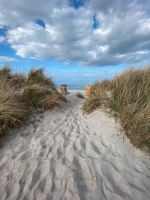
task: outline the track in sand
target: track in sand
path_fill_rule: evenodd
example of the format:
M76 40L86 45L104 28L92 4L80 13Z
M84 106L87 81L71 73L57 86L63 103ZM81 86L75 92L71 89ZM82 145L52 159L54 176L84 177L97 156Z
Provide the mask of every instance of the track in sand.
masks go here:
M81 110L82 100L78 99L73 93L68 96L69 102L59 111L47 112L43 114L35 115L33 124L22 128L13 135L8 138L0 152L0 200L6 199L13 200L62 200L149 200L150 198L150 159L143 153L132 146L126 136L123 140L123 135L120 131L120 127L118 123L102 111L97 111L87 116L82 114Z

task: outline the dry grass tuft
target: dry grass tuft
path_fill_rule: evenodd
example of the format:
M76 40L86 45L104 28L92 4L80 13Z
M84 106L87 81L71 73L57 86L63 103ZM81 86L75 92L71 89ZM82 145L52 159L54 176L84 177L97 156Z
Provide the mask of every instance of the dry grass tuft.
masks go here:
M91 95L95 95L93 96L98 95L103 91L104 92L105 92L109 91L111 86L111 81L107 80L103 80L103 81L98 82L100 81L98 81L92 86L91 91Z
M27 77L21 74L11 74L11 70L7 67L5 67L0 70L0 136L4 134L11 128L15 127L23 122L31 112L30 111L36 108L41 108L44 110L51 110L55 108L60 106L61 101L67 101L66 98L61 95L56 89L54 84L51 79L45 76L42 69L34 70L32 69L29 73Z
M26 86L26 77L24 75L20 74L15 74L15 76L14 74L10 80L10 84L14 87L15 87L16 90L20 89Z
M20 101L18 96L15 93L15 91L5 79L0 79L0 136L1 136L7 132L9 128L11 128L17 126L23 122L27 117L29 115L30 111L25 104Z
M39 105L42 109L47 110L53 110L55 108L59 108L60 106L60 100L57 95L47 94L49 95L46 95L41 101L40 99Z
M1 70L0 68L0 79L10 79L11 77L11 70L8 66L4 66Z
M39 102L42 97L49 94L50 92L46 89L42 87L39 87L39 85L28 85L30 86L26 86L23 90L22 95L22 101L26 102L29 105L36 108L37 107L39 106Z
M78 92L76 95L78 98L86 99L85 98L83 94Z
M92 85L91 89L91 93L89 97L90 98L87 98L82 108L84 113L88 113L88 114L92 112L98 108L99 108L103 105L106 105L107 103L108 95L109 97L108 92L109 92L107 88L108 88L108 83L107 81L103 81L101 82L97 82L93 85ZM105 83L107 82L107 87ZM109 84L110 86L110 81Z
M129 69L119 76L116 76L112 81L100 83L98 82L92 86L91 95L85 102L83 106L84 112L89 113L103 105L110 108L113 113L120 118L121 125L124 129L126 134L134 145L140 148L147 147L150 151L150 68L141 70L137 69Z
M38 70L33 69L31 70L30 71L27 78L27 84L30 85L40 84L40 86L45 86L46 88L46 86L54 90L55 92L56 90L55 86L51 79L45 76L43 70L44 69L36 69Z
M148 68L144 70L139 70L131 69L126 71L121 75L114 78L111 85L111 97L109 100L109 105L110 107L120 119L123 128L133 144L138 147L142 147L146 145L149 149L150 147L150 68Z
M35 108L41 108L45 110L51 110L55 108L56 107L60 107L61 100L62 101L66 101L66 99L56 91L51 90L43 87L39 87L39 85L33 85L29 86L25 87L22 94L22 101L26 102L29 105Z
M89 97L91 98L87 98L83 105L82 109L84 113L90 114L92 112L98 108L101 107L102 103L100 99L101 98L95 97Z
M0 70L0 79L4 79L8 81L6 82L9 82L11 86L15 88L16 90L21 88L25 86L26 84L26 77L24 75L20 74L13 74L11 73L11 69L9 67L5 66L1 69Z

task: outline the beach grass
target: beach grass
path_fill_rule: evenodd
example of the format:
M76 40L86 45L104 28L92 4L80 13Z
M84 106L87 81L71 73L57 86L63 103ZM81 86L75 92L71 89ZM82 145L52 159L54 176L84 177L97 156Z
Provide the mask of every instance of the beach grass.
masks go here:
M128 138L130 139L131 143L137 147L146 149L150 151L150 67L143 69L130 69L121 74L117 76L111 81L96 82L92 87L90 96L85 102L83 106L83 111L87 113L94 111L94 110L103 106L110 109L112 113L120 119L120 122Z
M78 98L85 99L84 95L82 93L78 92L77 91L76 95Z
M93 86L92 84L90 95L86 100L84 103L82 108L84 113L88 113L88 114L92 112L98 108L100 108L102 106L107 104L108 102L108 98L110 90L109 90L111 82L109 81L105 81L106 80L99 82L98 80Z
M50 89L56 91L56 88L53 82L50 78L51 77L47 77L44 73L43 69L31 69L28 74L27 79L27 84L29 85L33 85L37 84L36 85L40 84L40 86L44 86L50 88L52 88Z
M56 89L54 84L52 80L44 74L43 69L31 69L26 77L22 74L13 74L8 66L6 66L0 70L0 136L6 134L10 128L16 127L24 122L32 112L35 109L39 108L45 110L51 110L57 107L60 107L61 101L66 101L66 98L59 93Z
M19 97L15 92L15 90L6 79L0 79L0 136L6 134L9 129L20 125L29 115L30 114L30 110L27 106L26 103L21 102Z

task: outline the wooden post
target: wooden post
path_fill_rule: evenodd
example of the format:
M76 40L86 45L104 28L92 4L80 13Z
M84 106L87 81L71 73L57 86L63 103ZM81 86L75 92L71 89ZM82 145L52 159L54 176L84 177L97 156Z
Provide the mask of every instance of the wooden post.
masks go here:
M64 95L68 94L67 93L67 85L63 84L60 86L60 93Z
M88 84L86 87L86 96L90 96L91 90L91 85Z

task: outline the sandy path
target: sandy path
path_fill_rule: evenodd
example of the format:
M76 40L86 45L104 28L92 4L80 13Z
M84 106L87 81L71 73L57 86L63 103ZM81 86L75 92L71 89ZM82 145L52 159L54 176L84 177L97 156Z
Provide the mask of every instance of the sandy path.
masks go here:
M98 111L88 116L83 116L80 109L82 100L78 99L73 95L68 96L69 101L61 111L47 112L45 114L36 116L37 123L21 129L19 133L7 140L4 147L0 151L0 200L6 199L15 200L19 199L28 200L36 199L43 200L55 200L59 199L78 200L76 199L87 200L122 200L133 200L150 200L150 160L141 152L133 147L129 142L127 138L123 138L119 130L119 126L115 121L102 111Z

